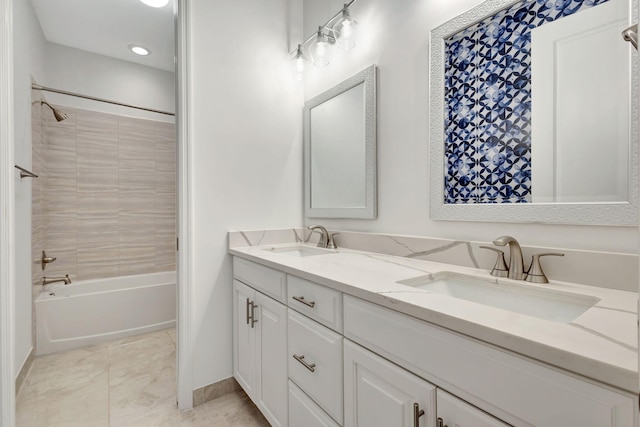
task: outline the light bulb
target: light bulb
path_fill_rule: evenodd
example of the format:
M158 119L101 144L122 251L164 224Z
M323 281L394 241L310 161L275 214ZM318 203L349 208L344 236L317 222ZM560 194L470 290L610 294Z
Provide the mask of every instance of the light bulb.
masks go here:
M358 23L354 19L350 17L347 5L345 4L342 12L342 16L335 24L332 29L336 38L336 43L341 49L348 50L356 46L358 30Z
M322 31L322 27L319 27L316 41L314 42L309 50L314 64L319 67L323 67L329 64L330 60L331 50L329 42L327 38Z
M301 81L303 77L306 64L307 61L302 51L300 43L297 48L296 54L292 60L292 69L293 75L295 79Z

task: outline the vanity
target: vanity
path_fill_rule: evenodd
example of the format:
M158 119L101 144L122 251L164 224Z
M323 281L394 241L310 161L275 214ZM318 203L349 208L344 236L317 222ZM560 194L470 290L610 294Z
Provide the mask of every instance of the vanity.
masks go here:
M435 250L415 251L394 236L385 236L410 252L398 257L365 245L321 249L294 230L290 237L268 241L263 231L255 244L243 232L230 233L230 253L233 257L233 294L234 376L273 427L382 427L635 427L638 423L637 292L618 291L589 277L591 286L546 279L538 263L541 255L559 255L537 251L528 271L524 269L518 244L518 264L510 257L511 278L496 277L507 265L496 262L494 275L482 268L471 242L453 241ZM638 88L638 57L619 36L637 10L637 1L535 2L524 0L488 0L430 31L430 60L429 207L431 220L623 226L638 227L638 100L632 95ZM376 65L371 66L307 102L304 111L304 217L328 219L377 219ZM458 255L469 256L472 266L416 258L458 247ZM593 81L621 82L609 97L594 89ZM582 254L584 265L604 270L607 262ZM637 261L621 279L627 284L636 283ZM597 69L602 66L599 78L587 77L584 71ZM322 232L326 247L335 240L320 226ZM372 242L381 235L360 236L360 242ZM511 246L512 239L496 240L495 244ZM572 273L582 270L574 264L564 269ZM522 281L528 273L537 283ZM601 115L612 110L616 120ZM576 262L575 252L565 262Z
M635 347L621 342L617 334L623 328L634 331L637 294L560 282L543 285L493 277L485 270L347 249L328 250L300 242L229 248L233 256L234 346L234 376L273 426L386 426L439 427L530 426L631 427L637 424L637 359ZM487 302L479 302L474 294L451 295L456 286L479 289L478 293L495 292Z

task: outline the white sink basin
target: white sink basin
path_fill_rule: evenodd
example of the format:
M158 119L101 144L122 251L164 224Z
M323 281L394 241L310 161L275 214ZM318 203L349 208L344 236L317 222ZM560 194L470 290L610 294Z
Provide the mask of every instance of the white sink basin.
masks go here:
M286 247L274 247L262 249L269 252L283 254L288 256L299 257L303 257L319 255L324 255L334 253L334 251L326 249L303 246L290 246Z
M445 295L481 304L543 319L563 323L570 323L601 300L591 296L569 293L556 290L543 288L544 285L532 285L526 282L518 283L504 282L502 279L499 285L495 279L488 279L449 272L443 272L432 275L422 276L397 282L434 293Z

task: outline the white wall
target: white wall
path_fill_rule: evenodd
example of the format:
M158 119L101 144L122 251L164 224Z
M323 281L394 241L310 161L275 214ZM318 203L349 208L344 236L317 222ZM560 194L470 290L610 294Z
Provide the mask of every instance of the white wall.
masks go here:
M53 43L47 43L46 50L45 77L44 81L37 81L41 85L142 107L175 113L175 77L174 73L145 66ZM44 91L45 98L54 104L139 118L170 122L174 122L173 116L147 112Z
M44 57L45 41L30 1L14 1L14 75L15 163L31 170L31 82L32 76L39 80L44 74ZM15 255L16 271L15 282L16 316L15 327L16 331L14 368L17 375L32 348L32 315L31 264L31 178L20 179L16 172L15 203L16 227L15 231L16 241Z
M291 78L288 36L300 30L288 27L290 22L300 25L303 16L286 0L237 0L230 2L194 0L190 4L190 109L189 126L191 134L192 162L189 170L193 193L191 227L193 231L192 242L192 331L194 339L194 389L232 376L232 277L231 260L227 252L227 231L233 229L290 227L302 222L302 87Z
M355 3L351 9L351 15L361 24L360 45L348 52L338 52L331 64L323 69L311 67L305 78L305 99L310 99L373 63L378 64L378 220L322 220L323 224L335 229L371 232L380 232L459 239L489 241L503 234L513 235L526 245L637 253L638 237L637 227L608 227L430 221L429 213L429 36L432 29L480 3L482 0L396 0L368 0ZM343 6L343 0L304 0L305 37Z

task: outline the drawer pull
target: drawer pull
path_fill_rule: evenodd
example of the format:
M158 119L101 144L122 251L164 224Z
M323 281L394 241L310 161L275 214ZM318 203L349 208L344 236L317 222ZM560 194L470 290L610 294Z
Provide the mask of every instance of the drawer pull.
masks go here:
M304 296L299 297L295 296L292 297L292 298L297 301L308 306L309 307L313 308L315 305L315 301L308 301L304 299Z
M258 306L251 302L251 311L250 309L251 315L251 328L254 328L255 323L256 323L259 321L255 319L255 308Z
M444 424L444 420L440 417L438 418L437 419L437 427L448 427L448 426Z
M425 411L420 409L419 405L418 403L414 403L413 408L414 406L414 427L419 427L419 418L425 414Z
M295 354L292 357L300 363L311 372L315 372L315 363L309 364L304 360L305 356L304 355L300 356L299 356Z

